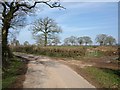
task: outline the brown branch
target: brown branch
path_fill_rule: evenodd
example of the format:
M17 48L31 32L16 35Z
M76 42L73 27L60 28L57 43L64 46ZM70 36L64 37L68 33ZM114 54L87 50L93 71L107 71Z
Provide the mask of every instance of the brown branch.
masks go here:
M35 2L33 6L29 6L26 4L25 3L21 4L17 4L18 7L24 7L30 9L35 7L38 2Z
M11 2L10 5L10 7L13 7L13 4L16 2Z
M29 9L31 9L35 7L37 5L35 4L42 3L43 3L47 5L51 8L57 8L58 7L66 9L64 7L59 4L57 6L57 2L56 2L51 5L48 3L50 0L48 1L43 1L35 2L33 6L29 6L26 4L18 4L19 7L25 7Z
M42 2L44 3L50 7L51 8L58 8L59 7L64 9L66 9L62 6L57 2L56 2L51 5L47 2ZM57 4L58 4L58 5L57 6Z
M9 7L10 7L9 3L7 2L4 3Z
M0 2L1 5L2 3L3 9L2 16L5 17L6 15L6 9L7 9L5 4L2 2Z

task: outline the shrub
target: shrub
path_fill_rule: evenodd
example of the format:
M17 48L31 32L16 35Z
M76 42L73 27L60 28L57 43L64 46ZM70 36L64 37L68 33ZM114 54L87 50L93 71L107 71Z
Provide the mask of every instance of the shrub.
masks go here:
M62 57L74 57L72 58L76 57L91 56L107 56L118 55L118 51L116 47L106 46L100 46L93 48L95 47L91 47L87 46L89 47L83 46L55 46L41 47L31 46L33 45L29 46L17 46L11 49L16 52L30 53L31 54L45 55L49 56Z
M42 47L28 46L21 46L17 47L14 47L13 51L18 52L29 53L33 54L46 55L50 56L63 57L73 57L84 56L86 51L86 48L82 47L75 47L69 48L65 47L67 48L61 47L51 47L53 46L49 47Z

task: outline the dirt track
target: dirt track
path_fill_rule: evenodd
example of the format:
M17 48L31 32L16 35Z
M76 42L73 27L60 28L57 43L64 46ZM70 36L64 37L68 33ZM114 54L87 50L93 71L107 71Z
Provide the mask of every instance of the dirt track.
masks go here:
M28 58L30 60L28 64L28 68L27 72L25 76L26 78L23 84L23 88L96 88L92 85L86 80L70 68L69 67L65 65L60 63L60 62L49 59L51 58L38 56L26 55L22 55L22 57Z

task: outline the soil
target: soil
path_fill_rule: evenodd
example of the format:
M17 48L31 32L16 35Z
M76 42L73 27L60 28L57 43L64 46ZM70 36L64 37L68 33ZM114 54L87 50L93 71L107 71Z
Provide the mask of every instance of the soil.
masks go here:
M25 79L23 76L23 81L24 81L22 85L23 88L94 88L96 87L91 84L85 79L80 75L76 73L73 69L70 68L66 65L59 62L61 61L56 61L51 58L41 56L40 55L38 59L38 56L35 56L31 57L31 55L27 55L25 56L24 54L24 58L26 58L30 60L28 64L28 68L26 73L25 75ZM16 87L20 86L21 85L17 84L20 80L19 78L17 82L16 80ZM34 59L37 58L36 60Z
M27 59L31 60L31 63L29 63L28 65L26 63L25 66L23 67L24 70L24 67L26 68L25 70L26 72L25 72L23 70L24 74L21 75L17 78L17 81L13 85L12 87L14 87L14 88L21 88L24 87L24 88L29 86L32 86L33 82L31 82L31 84L30 83L28 84L27 85L25 84L26 81L25 80L28 80L27 82L28 83L28 81L30 82L29 80L32 80L33 81L33 79L36 79L37 80L37 78L33 78L31 79L31 76L25 76L25 75L29 75L30 74L32 75L32 78L33 76L38 77L38 76L36 76L36 73L33 73L37 71L33 71L39 68L43 68L43 66L40 66L40 65L44 65L44 67L46 67L46 65L50 68L50 65L52 65L50 64L52 62L52 63L55 63L56 62L56 63L61 63L62 65L65 65L65 68L66 66L69 66L70 68L73 69L75 72L77 72L77 74L79 74L80 76L84 78L83 82L84 82L84 79L86 83L86 80L87 80L89 83L92 83L90 84L90 87L97 87L97 88L100 88L101 87L98 83L92 80L92 79L87 72L85 72L81 69L87 66L94 66L99 68L108 68L108 69L113 69L113 70L116 70L120 68L118 67L118 62L117 61L113 62L113 60L111 60L111 58L114 58L118 56L112 56L110 57L110 56L106 56L106 57L100 57L100 58L98 58L97 57L96 58L94 57L94 58L92 57L92 58L89 58L87 57L83 59L82 61L81 60L79 61L79 60L67 60L62 58L60 59L60 58L48 58L48 57L47 58L42 56L36 56L34 57L35 56L29 55L28 57L26 55L22 55L22 56L24 56L24 58L27 58ZM45 79L43 81L46 81L45 84L43 84L43 86L40 86L38 85L38 86L36 85L36 87L45 87L46 85L47 87L55 88L55 87L59 87L60 88L62 86L64 88L66 85L65 84L64 85L62 84L63 83L63 81L61 81L59 82L60 85L57 84L56 78L59 80L59 81L61 76L59 76L59 74L56 74L60 72L58 69L57 70L55 68L54 69L52 68L52 69L47 69L48 73L51 74L51 77L48 77L51 78L48 80L47 81ZM39 62L39 65L40 67L36 67L36 65L38 65L38 62ZM50 59L50 62L46 64L46 62L48 62L49 60ZM29 70L29 68L32 68L32 71ZM44 62L43 61L41 61L41 59L43 60L44 59ZM54 75L53 74L51 74L51 72L54 73ZM40 84L40 82L36 82ZM56 86L54 87L54 84L55 84ZM39 70L38 71L42 70L42 69ZM28 69L30 72L28 72ZM64 72L61 72L60 74ZM56 77L53 76L56 75ZM30 77L27 79L27 77ZM37 62L35 60L37 60ZM46 82L48 82L47 84ZM92 86L93 84L94 86ZM46 59L43 58L46 58ZM54 84L51 84L54 83ZM51 85L51 86L48 86ZM45 61L45 60L47 60ZM72 72L70 71L70 72ZM31 72L33 72L31 73ZM37 72L37 73L39 73ZM45 76L43 75L43 76ZM52 80L54 80L52 81ZM61 84L60 83L61 82ZM68 86L70 86L68 85ZM20 55L21 56L21 55ZM39 61L40 60L40 61ZM51 60L52 60L52 61ZM55 62L54 61L55 61ZM56 61L57 61L57 62ZM64 66L63 66L64 67ZM26 74L25 74L26 73ZM46 78L46 77L45 77ZM65 79L65 78L64 78ZM85 79L86 79L86 80ZM89 86L89 85L88 86ZM84 88L84 87L83 88Z
M114 58L118 56L105 56L103 57L99 57L101 58L95 57L91 57L83 58L85 59L78 61L80 60L69 60L61 58L62 59L55 58L52 60L56 60L70 67L71 68L83 77L93 85L97 88L101 88L101 85L97 82L93 81L91 75L90 77L89 73L85 72L82 68L86 67L87 66L91 66L96 67L102 69L118 70L119 70L119 62L118 61L114 61L110 59Z

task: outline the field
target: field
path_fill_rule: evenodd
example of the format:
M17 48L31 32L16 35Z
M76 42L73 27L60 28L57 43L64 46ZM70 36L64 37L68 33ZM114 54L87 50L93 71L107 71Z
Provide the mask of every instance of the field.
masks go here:
M16 52L18 52L30 53L33 54L44 55L56 57L61 57L70 58L68 57L76 58L80 58L85 56L88 57L86 56L91 57L91 56L95 57L108 56L118 55L118 50L117 46L50 46L44 47L28 46L18 46L11 49Z
M19 46L11 49L15 52L19 52L32 54L39 55L43 55L51 57L55 60L59 60L63 63L68 65L72 68L78 73L81 75L94 85L99 88L118 88L120 83L120 79L119 74L120 74L119 67L119 62L120 62L118 58L118 47L116 46L51 46L45 47L27 46Z

